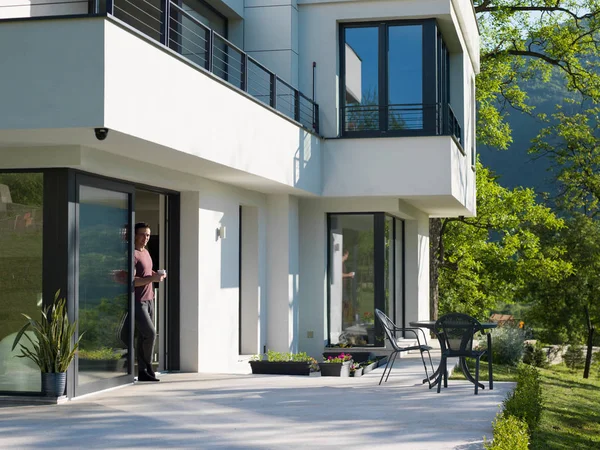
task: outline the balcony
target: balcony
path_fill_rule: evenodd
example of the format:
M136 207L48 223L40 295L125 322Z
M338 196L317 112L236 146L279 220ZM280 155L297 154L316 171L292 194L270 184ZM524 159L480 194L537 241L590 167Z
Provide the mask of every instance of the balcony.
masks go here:
M27 12L29 17L95 17L109 15L180 55L202 71L208 71L235 88L240 90L302 125L308 131L319 134L319 107L315 102L262 65L239 48L205 25L193 15L193 11L189 11L169 0L96 0L89 3L87 14L82 12L84 2L76 1L68 4L70 9L52 10L51 5L41 4L46 8ZM21 19L25 18L0 14L0 18Z
M462 148L462 131L450 104L432 104L434 105L415 104L369 105L354 104L343 107L343 137L379 137L383 135L392 137L409 136L452 136Z

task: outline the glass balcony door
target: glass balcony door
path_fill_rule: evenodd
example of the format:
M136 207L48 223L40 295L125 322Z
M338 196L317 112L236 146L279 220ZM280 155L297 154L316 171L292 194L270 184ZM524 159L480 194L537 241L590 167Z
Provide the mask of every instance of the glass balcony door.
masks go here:
M80 395L132 381L133 306L132 299L132 210L134 189L126 185L94 178L84 175L77 175L76 252L76 311L79 333L83 335L77 360L75 394Z

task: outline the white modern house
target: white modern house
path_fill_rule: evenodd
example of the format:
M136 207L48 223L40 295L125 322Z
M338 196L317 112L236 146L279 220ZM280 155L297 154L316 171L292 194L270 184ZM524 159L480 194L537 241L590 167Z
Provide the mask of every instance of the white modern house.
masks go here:
M67 393L71 397L133 381L132 344L117 337L133 301L130 283L120 281L114 274L124 270L132 280L133 224L146 221L154 234L148 246L156 268L167 269L168 278L155 288L158 332L155 360L161 371L224 372L249 371L248 356L270 350L307 352L318 359L326 345L347 342L373 349L384 345L378 324L372 323L374 308L385 310L399 325L429 317L429 217L475 215L475 75L479 69L479 33L470 0L153 0L0 0L0 392L35 392L40 390L39 371L10 353L13 336L23 323L21 313L35 314L61 290L83 335L81 351L68 375Z

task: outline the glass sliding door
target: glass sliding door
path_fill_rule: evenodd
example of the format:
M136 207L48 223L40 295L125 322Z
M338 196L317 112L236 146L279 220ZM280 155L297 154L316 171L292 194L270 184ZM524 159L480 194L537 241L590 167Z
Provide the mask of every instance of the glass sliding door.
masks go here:
M12 345L17 332L25 323L24 313L39 320L42 303L43 201L44 174L20 172L18 173L0 173L0 367L0 392L39 392L42 388L39 368L27 358L15 358L21 353L20 346L12 352ZM30 349L31 345L26 339L21 339L22 344ZM35 340L33 333L28 331L28 335Z
M375 259L374 214L331 214L329 218L330 228L330 273L329 277L330 333L330 344L346 343L356 345L367 345L373 342L373 333L375 298Z
M328 215L329 243L329 294L328 298L329 314L329 344L350 344L356 346L383 346L385 342L381 326L375 319L375 309L381 310L399 324L397 314L403 315L404 304L403 293L403 222L383 213L340 213Z
M78 175L77 192L78 203L77 226L78 269L77 286L77 312L79 323L79 334L83 333L78 356L76 395L114 386L132 380L131 360L132 328L132 256L131 243L133 191L128 186Z

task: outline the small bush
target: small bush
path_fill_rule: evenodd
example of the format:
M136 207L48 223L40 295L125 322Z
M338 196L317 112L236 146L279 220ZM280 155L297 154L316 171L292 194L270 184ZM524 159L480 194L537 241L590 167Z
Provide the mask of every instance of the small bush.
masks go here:
M499 364L516 366L521 360L523 355L525 335L523 330L515 326L505 325L492 330L493 353L493 364ZM487 348L487 342L483 342L483 348Z
M585 359L582 346L578 344L570 344L567 349L563 355L563 359L567 367L572 370L584 367Z
M548 361L547 354L540 341L537 341L535 345L528 343L525 344L523 356L523 363L531 365L537 367L541 367L543 368L548 366Z
M542 392L538 370L534 367L524 364L519 364L517 371L517 385L515 389L507 398L504 402L504 414L513 416L526 422L529 430L532 431L537 427L540 419L543 406L542 401Z
M493 439L492 443L484 442L484 448L488 450L527 450L529 447L529 435L527 425L524 421L510 415L498 415L493 423Z

